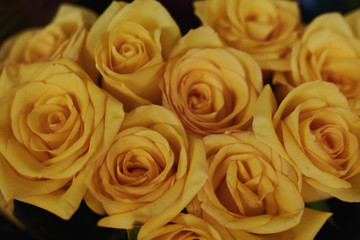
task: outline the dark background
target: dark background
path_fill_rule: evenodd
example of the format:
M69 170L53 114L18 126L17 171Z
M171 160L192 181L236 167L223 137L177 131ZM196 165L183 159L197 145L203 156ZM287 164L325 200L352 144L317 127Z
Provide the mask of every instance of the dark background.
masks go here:
M64 221L47 212L37 208L20 202L16 202L15 207L15 213L19 219L25 223L28 228L26 232L22 231L2 217L0 215L0 239L4 240L13 239L24 239L33 240L38 239L47 240L98 239L110 240L119 239L126 239L126 231L102 228L96 227L96 222L100 217L93 213L83 203L70 221ZM82 5L92 9L101 14L112 1L106 0L95 0L91 1L79 0L71 0L67 1L55 0L0 0L0 44L7 38L23 29L35 26L44 26L51 20L60 3L67 2ZM342 202L336 199L331 199L326 202L321 204L321 209L333 212L333 215L326 223L315 238L316 240L329 239L338 239L349 240L360 239L360 203L348 203ZM309 22L316 16L322 13L336 11L344 13L356 8L360 7L360 0L301 0L299 1L302 12L302 18L304 22ZM168 9L170 13L177 22L184 34L190 29L200 25L199 20L194 16L192 6L192 0L158 0Z
M110 0L0 0L0 43L9 36L25 28L36 26L42 26L47 24L51 19L60 3L65 2L82 5L94 10L100 14L105 10L108 5L113 1ZM302 10L302 18L304 22L308 22L316 16L324 12L339 11L337 12L345 13L360 6L360 0L298 0L299 3ZM183 33L186 33L190 28L194 28L200 24L198 20L193 13L192 4L193 0L159 0L169 11L181 28ZM127 2L131 2L131 0L126 0Z

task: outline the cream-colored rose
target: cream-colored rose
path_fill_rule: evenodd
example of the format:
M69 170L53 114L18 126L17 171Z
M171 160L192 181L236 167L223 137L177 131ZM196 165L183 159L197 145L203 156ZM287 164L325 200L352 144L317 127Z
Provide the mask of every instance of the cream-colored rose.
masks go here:
M0 189L6 201L16 199L45 209L64 219L69 219L79 206L86 189L84 182L84 173L81 171L87 163L92 161L102 154L107 150L120 127L124 114L122 104L95 85L88 75L79 66L69 59L62 59L48 62L37 63L4 68L0 78L0 176Z
M26 64L64 58L69 58L75 61L82 66L85 66L84 57L84 52L86 37L91 26L97 17L97 15L89 9L83 7L67 4L62 4L51 22L45 26L46 27L27 29L10 38L4 43L0 49L0 71L5 66L21 64L25 63Z
M158 105L148 105L136 108L126 115L120 131L106 155L96 161L95 165L90 167L91 172L88 176L87 182L89 193L85 198L87 205L97 213L109 215L99 221L98 225L113 228L124 228L128 229L144 223L139 233L139 239L148 234L153 230L167 223L181 212L201 188L207 179L207 164L202 140L187 134L180 121L170 110Z
M358 70L360 62L360 39L356 38L353 31L349 26L344 17L338 13L328 13L315 18L306 28L302 37L295 45L291 54L291 76L278 77L274 80L275 84L279 84L288 89L291 89L303 83L318 80L334 83L348 99L353 110L360 115L360 71Z
M247 233L270 234L282 232L296 226L299 222L304 210L304 202L300 194L301 188L301 174L288 162L264 143L259 142L251 132L236 132L227 134L209 135L203 138L209 164L209 173L208 180L193 202L188 206L187 210L201 216L207 220L215 221L228 231L233 237L243 235Z
M172 51L171 56L166 66L165 72L161 86L163 93L163 105L174 111L182 122L186 129L200 135L206 135L212 133L222 133L228 130L235 129L247 129L251 124L253 113L254 104L263 85L261 71L258 65L250 55L235 49L223 46L220 40L212 29L208 27L201 27L191 31L179 41L178 45Z
M138 106L153 103L160 104L161 100L161 92L158 86L159 81L162 75L164 62L173 46L181 36L180 31L176 23L164 7L158 2L154 0L136 0L130 3L114 1L104 12L95 23L90 32L87 42L87 47L89 55L89 65L94 64L90 61L95 61L96 67L101 74L102 82L102 87L122 102L124 103L125 110L130 110Z
M202 219L190 214L185 214L181 213L170 222L164 226L160 228L153 231L146 236L138 240L159 240L182 239L196 239L217 240L221 240L223 239L218 231L207 222Z
M194 1L195 12L204 25L211 26L228 45L248 53L257 60L263 70L272 70L285 71L290 70L290 61L288 56L292 46L299 34L300 18L300 13L298 5L295 1L279 0L206 0L204 1Z
M278 107L269 86L265 87L259 98L255 111L253 128L258 139L272 146L277 153L293 162L303 174L303 189L302 194L305 201L313 201L333 196L344 201L360 202L360 154L359 150L360 140L360 117L351 111L346 98L334 84L318 80L302 84L291 91L283 100Z

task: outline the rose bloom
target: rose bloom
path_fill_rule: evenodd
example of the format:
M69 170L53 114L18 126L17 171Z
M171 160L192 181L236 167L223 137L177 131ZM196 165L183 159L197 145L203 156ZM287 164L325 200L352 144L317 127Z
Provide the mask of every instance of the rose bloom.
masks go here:
M360 202L360 155L359 151L360 137L360 117L351 111L346 98L334 84L318 80L303 84L293 89L283 100L278 107L269 86L266 87L259 98L254 116L254 122L253 127L257 137L262 141L272 146L277 153L290 160L299 168L303 175L303 187L302 194L305 201L313 201L327 198L332 196L344 201L355 202Z
M258 65L253 58L249 55L233 48L225 47L212 29L208 27L201 27L195 30L192 30L180 40L178 44L173 50L167 64L161 86L163 93L163 105L174 111L182 122L186 129L199 135L206 135L212 133L222 133L228 130L235 129L246 129L251 127L252 116L255 102L260 91L263 85L261 71Z
M86 73L69 58L47 62L30 64L4 68L0 78L0 109L1 113L0 124L0 189L6 201L16 199L45 209L64 219L69 219L79 206L86 189L82 170L86 164L105 152L119 129L124 115L122 104L95 85Z
M44 27L38 28L27 29L10 38L4 43L0 49L0 72L4 66L20 64L26 64L64 58L70 58L85 67L84 58L84 51L85 43L88 31L98 15L86 8L67 4L61 4L52 21Z
M87 47L89 55L89 64L93 65L92 60L95 60L96 67L101 74L102 82L102 87L122 102L124 103L125 110L128 111L140 105L155 103L160 105L161 99L161 92L158 86L158 82L162 75L164 62L176 41L177 42L181 35L180 31L176 23L164 7L159 2L152 0L136 0L130 3L114 1L103 13L95 23L90 32L87 42Z
M87 205L97 213L109 215L97 222L99 226L128 229L144 223L139 233L139 239L160 226L164 225L180 213L205 183L207 176L207 164L202 140L191 135L187 135L181 123L173 112L163 107L156 105L148 105L136 108L126 115L119 133L107 153L96 161L94 166L89 167L89 173L87 182L89 193L85 198Z
M223 239L217 230L214 228L207 222L202 219L190 214L185 214L181 213L171 221L171 222L160 228L153 231L140 240L155 240L186 239L196 239L217 240L221 240Z
M272 70L285 71L290 70L289 54L292 46L299 34L300 22L300 12L298 3L294 1L276 0L206 0L204 1L195 1L194 4L196 14L204 25L211 26L228 45L248 53L257 60L263 70Z
M349 26L344 17L338 13L324 14L316 18L307 26L301 39L295 45L291 54L291 73L287 76L275 76L274 83L281 86L287 92L293 88L303 83L316 80L320 80L334 83L348 99L353 110L360 114L360 73L358 69L360 61L360 39L356 38L353 31ZM282 95L286 95L286 93L278 93Z
M281 232L298 225L304 210L304 202L301 196L301 174L288 162L264 143L258 141L252 132L235 132L226 134L209 135L204 138L205 149L209 163L209 173L208 180L193 202L187 208L188 212L203 216L206 220L215 221L228 231L236 239L244 238L251 233L268 234Z

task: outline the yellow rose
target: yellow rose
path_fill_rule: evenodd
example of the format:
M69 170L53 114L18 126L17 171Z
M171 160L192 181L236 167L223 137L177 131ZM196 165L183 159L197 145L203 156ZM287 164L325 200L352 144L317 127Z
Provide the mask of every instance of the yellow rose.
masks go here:
M358 70L360 62L360 40L356 37L343 16L338 13L324 14L316 18L307 26L301 39L295 44L291 54L291 77L286 77L278 78L274 81L290 89L306 82L320 80L334 83L348 99L353 110L360 114L360 71Z
M84 71L70 59L62 59L48 62L30 64L4 68L0 80L0 109L1 113L0 124L0 189L6 201L16 199L45 209L64 219L69 219L79 206L86 189L84 182L84 175L81 171L88 162L92 161L107 150L120 127L124 114L122 104L102 90L98 88Z
M193 202L187 207L188 211L211 221L215 221L228 231L233 236L239 236L250 233L267 234L277 233L290 229L298 224L304 211L304 202L300 194L301 188L301 174L287 161L265 144L258 141L251 132L234 132L227 134L209 135L204 138L205 149L209 163L209 172L208 180Z
M212 29L208 27L201 27L195 30L192 30L185 36L179 42L173 50L167 64L161 86L163 93L163 105L174 111L182 122L186 129L200 135L206 135L212 133L221 133L233 129L246 129L251 126L254 104L263 85L261 71L258 65L250 55L232 48L224 47L220 40Z
M182 211L205 183L207 176L207 164L202 140L186 134L185 130L175 114L161 106L151 105L137 107L125 116L121 129L106 155L98 160L95 165L90 167L91 172L88 176L87 184L90 193L85 198L87 205L97 213L109 215L99 221L97 225L114 228L131 228L136 225L144 223L139 233L139 238L146 235L154 229L167 223Z
M102 87L122 102L124 103L125 110L130 110L138 106L153 103L159 104L161 101L161 93L158 84L163 72L163 64L173 46L181 36L180 31L176 23L164 7L159 2L152 0L136 0L131 3L121 2L114 1L97 20L91 30L87 42L87 48L90 56L89 60L95 61L96 67L100 73L102 78ZM89 62L90 65L94 63Z
M181 213L171 221L171 222L160 228L153 231L146 236L138 240L158 240L165 239L163 240L170 239L196 239L217 240L221 240L223 239L217 230L214 228L207 222L202 219L190 214L185 214Z
M298 37L298 33L300 24L300 13L298 5L295 1L275 0L206 0L204 1L197 1L194 3L196 16L197 15L204 25L211 26L228 45L237 49L247 52L258 61L262 69L284 71L290 70L290 62L288 58L289 53L293 44Z
M84 54L85 43L88 32L97 15L90 10L85 8L67 4L63 4L59 8L52 21L44 27L40 28L27 29L11 38L4 43L0 50L0 71L5 66L20 64L26 64L64 58L70 58L85 67L83 52Z
M340 92L336 85L319 80L303 84L293 89L283 100L278 107L269 86L265 88L260 96L255 110L253 128L257 137L262 141L272 146L277 153L293 162L303 174L303 189L302 194L305 201L315 201L333 196L344 201L360 202L360 154L359 150L360 140L360 117L351 111L345 96Z

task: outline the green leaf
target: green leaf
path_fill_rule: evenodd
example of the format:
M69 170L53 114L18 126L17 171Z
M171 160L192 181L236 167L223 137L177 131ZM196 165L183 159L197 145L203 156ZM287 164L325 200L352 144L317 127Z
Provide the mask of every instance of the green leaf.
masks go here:
M140 227L134 227L133 229L129 229L127 230L128 236L128 240L137 240L138 233L140 229Z
M306 206L313 209L326 212L330 212L330 208L326 200L321 200L323 201L310 202L306 203Z

